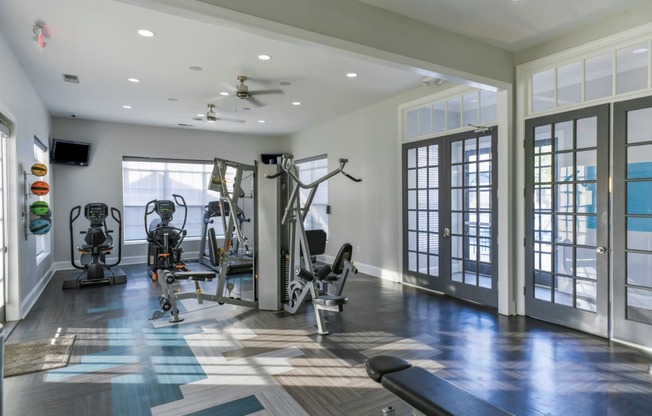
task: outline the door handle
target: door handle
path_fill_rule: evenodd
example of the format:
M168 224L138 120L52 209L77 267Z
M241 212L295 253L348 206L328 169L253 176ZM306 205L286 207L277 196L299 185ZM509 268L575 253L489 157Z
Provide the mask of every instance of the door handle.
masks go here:
M607 249L604 247L597 247L595 251L597 252L595 253L602 254L606 253Z
M451 234L451 232L450 228L446 227L445 227L443 231L443 236L449 238L450 238Z

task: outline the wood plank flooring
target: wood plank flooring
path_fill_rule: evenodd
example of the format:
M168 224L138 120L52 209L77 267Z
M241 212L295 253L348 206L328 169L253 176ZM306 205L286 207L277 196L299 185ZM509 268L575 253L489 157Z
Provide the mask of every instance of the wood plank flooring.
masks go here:
M313 308L308 304L296 316L281 312L258 311L239 306L206 303L198 306L185 299L184 323L170 324L166 318L155 321L147 320L158 307L159 286L148 279L144 266L123 266L129 277L126 286L97 286L62 291L61 284L66 272L58 272L29 315L16 326L6 343L16 343L59 335L77 335L70 366L65 368L4 379L4 415L224 415L228 416L251 415L315 415L380 416L384 407L393 406L399 415L409 415L411 409L366 376L363 362L372 355L387 354L401 356L442 376L481 398L518 415L652 415L652 374L648 371L652 358L644 352L603 339L524 317L504 317L489 309L359 274L349 279L344 291L350 299L343 313L327 315L330 336L317 336Z

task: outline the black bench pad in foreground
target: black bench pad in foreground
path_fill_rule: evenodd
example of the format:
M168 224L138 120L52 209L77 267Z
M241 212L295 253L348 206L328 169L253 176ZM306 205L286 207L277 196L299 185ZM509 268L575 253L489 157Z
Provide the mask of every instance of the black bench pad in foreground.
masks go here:
M429 416L450 415L479 416L502 416L513 415L477 397L465 390L420 367L411 367L404 370L383 374L381 383L383 387L417 410Z

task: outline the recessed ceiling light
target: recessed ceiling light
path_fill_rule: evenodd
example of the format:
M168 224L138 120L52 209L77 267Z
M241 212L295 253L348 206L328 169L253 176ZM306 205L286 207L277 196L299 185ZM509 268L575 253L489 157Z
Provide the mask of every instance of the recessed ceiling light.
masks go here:
M640 54L648 52L648 48L638 48L631 51L635 54Z
M200 117L204 117L204 114L202 113L197 113L196 116L202 118Z
M293 104L291 105L296 106L300 106L302 103L298 101L296 101L291 103Z
M222 96L229 96L230 94L229 92L223 91L219 93Z
M129 105L123 105L122 107L125 109L132 109L133 107Z
M134 83L139 83L140 81L139 79L135 78L128 78L128 81Z
M191 66L190 65L189 70L194 71L202 71L203 69L202 67L196 66Z
M257 120L259 121L257 122L262 124L267 122L264 120Z
M154 36L154 32L151 31L146 29L141 29L137 32L140 36L147 37L152 37Z
M271 59L271 57L270 55L262 54L260 55L258 55L258 59L262 61L266 61Z
M355 78L359 75L356 73L350 72L352 73L347 73L346 76L350 78Z

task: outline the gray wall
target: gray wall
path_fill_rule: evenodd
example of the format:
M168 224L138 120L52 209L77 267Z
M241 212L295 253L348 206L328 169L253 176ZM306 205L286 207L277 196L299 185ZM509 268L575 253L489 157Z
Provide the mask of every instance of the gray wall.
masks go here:
M57 268L70 268L69 214L72 207L90 202L102 202L122 210L122 156L133 156L209 160L218 157L251 164L260 157L261 153L282 152L282 141L277 138L154 127L62 118L53 118L52 138L90 142L92 150L88 167L52 165L54 179L53 183L54 227L55 234L54 249ZM123 253L126 261L143 261L147 251L145 243L124 246ZM197 251L197 243L188 242L182 247L186 253Z
M652 21L652 2L647 2L631 10L611 16L598 22L590 24L580 29L567 33L552 40L523 51L518 52L515 56L515 66L537 59L542 58L557 53L624 31L640 26L647 25L649 26Z
M23 174L34 162L33 151L34 135L47 142L50 130L50 117L39 97L5 40L4 36L0 33L0 112L14 124L7 146L7 204L5 213L8 219L7 224L8 265L7 276L7 308L6 312L8 320L21 319L36 300L47 282L52 271L53 261L52 254L37 264L35 236L31 236L25 239L24 229L26 218L21 215L24 208L24 195L25 183ZM51 239L52 234L45 237Z
M265 36L271 36L292 42L311 43L317 48L330 47L372 59L414 70L425 75L440 77L457 82L471 81L483 84L495 85L496 80L506 84L512 84L514 77L513 61L515 56L510 52L480 41L446 31L427 24L362 2L347 0L248 0L204 0L200 2L185 2L177 0L121 0L181 16L188 16L204 21L214 21L220 24L235 25Z
M296 159L328 153L329 169L337 168L339 158L349 158L349 163L345 170L352 175L364 179L359 183L355 183L340 175L329 180L328 195L331 212L329 219L330 232L326 255L335 256L341 245L347 241L354 246L353 258L362 272L393 280L399 280L402 237L400 231L401 212L399 208L401 199L400 186L400 150L398 105L444 90L438 89L419 88L339 118L305 130L286 139Z

